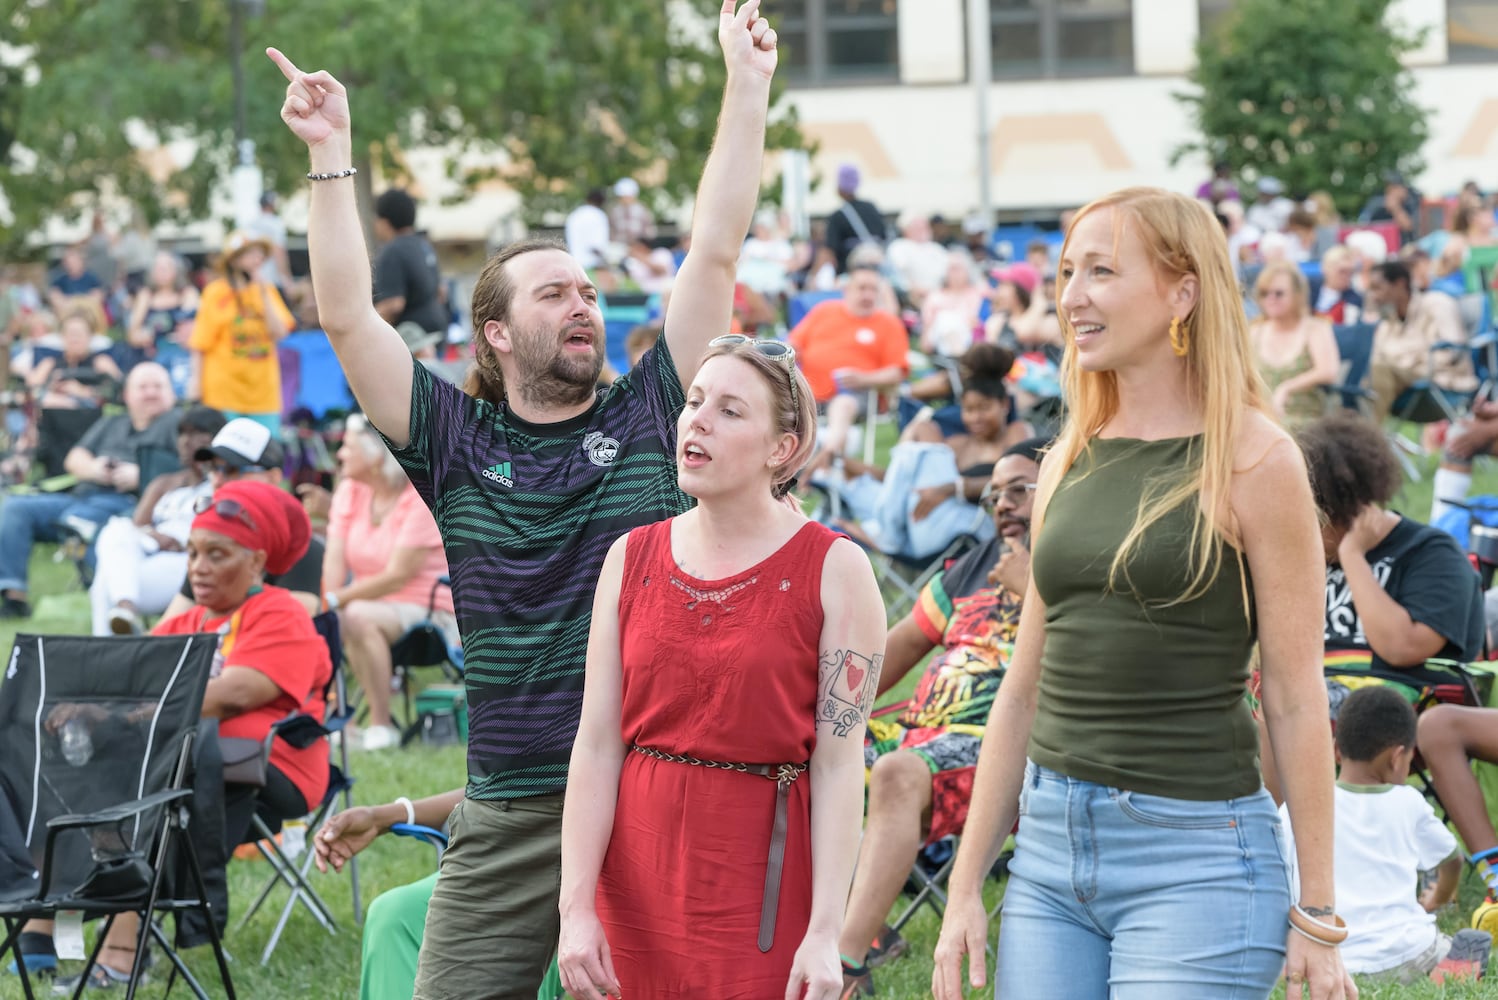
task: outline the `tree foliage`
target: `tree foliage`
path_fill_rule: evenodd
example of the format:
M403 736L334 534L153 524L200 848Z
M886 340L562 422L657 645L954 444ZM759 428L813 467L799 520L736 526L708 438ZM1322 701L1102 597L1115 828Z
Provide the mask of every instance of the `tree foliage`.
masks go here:
M1355 213L1369 195L1381 190L1385 173L1418 174L1423 167L1421 151L1427 136L1426 112L1413 102L1413 78L1399 60L1421 40L1400 32L1388 23L1389 0L1238 0L1224 24L1197 43L1197 66L1188 77L1197 89L1177 97L1187 105L1199 139L1174 150L1174 159L1201 152L1251 177L1275 176L1293 192L1329 191L1343 213Z
M349 88L356 142L368 143L369 157L356 153L357 165L378 162L399 176L402 150L434 146L450 154L450 175L466 187L499 176L519 192L530 217L579 201L581 193L629 174L640 178L648 196L665 203L691 194L710 145L725 73L714 35L717 4L709 0L291 0L23 0L0 24L3 39L27 54L24 86L0 65L0 143L0 183L14 219L0 226L0 243L18 244L50 214L77 215L91 208L102 186L138 203L150 219L200 220L209 212L210 192L224 186L235 161L233 89L229 55L231 3L264 8L242 22L248 129L269 187L286 192L302 181L307 153L278 119L285 81L262 53L267 44L281 48L305 70L328 69ZM780 112L767 137L771 148L798 148L802 141L792 113ZM151 139L195 151L185 168L170 170L166 156L142 154L138 144ZM480 153L481 169L459 169L457 157Z

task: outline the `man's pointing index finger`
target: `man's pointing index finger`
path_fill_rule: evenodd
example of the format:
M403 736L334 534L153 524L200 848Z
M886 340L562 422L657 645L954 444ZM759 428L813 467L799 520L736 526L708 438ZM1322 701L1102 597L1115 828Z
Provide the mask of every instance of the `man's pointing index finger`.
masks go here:
M289 82L295 82L303 73L279 50L273 47L267 47L266 52L267 56L273 61Z

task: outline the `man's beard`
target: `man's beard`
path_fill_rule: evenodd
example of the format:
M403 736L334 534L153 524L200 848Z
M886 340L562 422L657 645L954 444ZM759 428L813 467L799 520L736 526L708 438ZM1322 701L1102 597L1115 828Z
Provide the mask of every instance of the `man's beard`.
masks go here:
M593 339L594 350L589 355L571 354L563 347L562 331L539 328L517 329L512 336L517 373L516 385L511 388L531 406L546 408L578 405L593 398L603 366L602 333L590 324L588 329Z

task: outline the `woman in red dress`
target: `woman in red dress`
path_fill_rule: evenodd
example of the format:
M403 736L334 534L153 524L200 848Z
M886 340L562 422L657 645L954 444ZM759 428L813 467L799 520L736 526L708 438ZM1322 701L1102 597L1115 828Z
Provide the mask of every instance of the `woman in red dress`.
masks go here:
M851 542L810 521L784 496L812 450L815 417L809 388L785 344L733 335L714 341L688 393L676 443L680 485L699 505L675 519L636 529L614 544L605 563L594 607L581 723L572 758L563 822L560 969L574 997L834 998L842 985L836 944L857 849L863 785L861 745L885 644L885 611L867 559Z

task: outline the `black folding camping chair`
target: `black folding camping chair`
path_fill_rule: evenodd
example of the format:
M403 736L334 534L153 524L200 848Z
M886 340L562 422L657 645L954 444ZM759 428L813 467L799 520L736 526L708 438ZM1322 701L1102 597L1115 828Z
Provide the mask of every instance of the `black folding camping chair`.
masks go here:
M9 810L37 871L6 880L8 891L0 892L0 915L5 931L0 957L14 950L24 921L74 911L105 920L73 996L84 991L110 926L119 914L133 912L143 917L126 996L133 998L149 942L153 941L198 998L208 998L156 921L157 914L172 914L181 938L183 918L195 914L206 926L226 996L235 994L197 855L187 835L191 806L190 763L204 694L217 646L217 635L122 637L39 636L17 635L0 690L0 808ZM25 996L34 996L25 961L15 954Z

